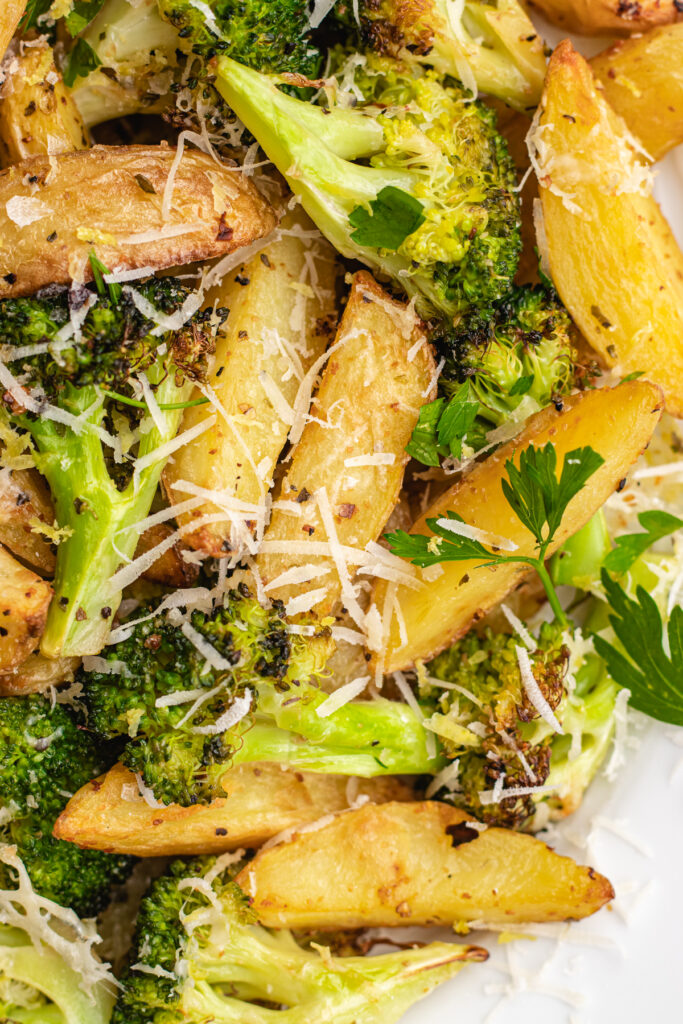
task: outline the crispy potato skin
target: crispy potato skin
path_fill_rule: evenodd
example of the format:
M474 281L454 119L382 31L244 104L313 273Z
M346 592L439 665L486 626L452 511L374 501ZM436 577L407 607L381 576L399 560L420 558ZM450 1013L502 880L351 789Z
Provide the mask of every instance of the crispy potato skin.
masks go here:
M289 427L269 400L259 375L266 374L276 383L287 405L293 405L301 379L324 351L336 320L336 264L334 251L321 236L315 237L315 228L299 208L283 220L282 229L313 233L313 238L286 233L245 264L233 270L207 298L207 305L231 309L229 318L217 337L215 360L209 383L233 424L232 429L220 414L215 425L179 450L164 470L164 486L175 504L189 496L175 485L182 480L207 490L224 492L227 498L262 506L278 459L287 439ZM207 524L184 536L185 543L209 555L221 558L231 547L231 524L227 521ZM210 404L186 411L181 429L185 431L217 413ZM178 519L183 527L195 518L222 511L217 505L208 501Z
M611 109L594 81L589 65L566 40L555 50L549 65L540 126L543 153L540 189L550 274L561 297L583 335L603 364L623 376L638 370L663 389L667 410L676 416L683 415L683 255L646 183L637 192L635 182L642 182L643 166L632 150L622 120Z
M404 804L392 803L364 807L339 816L323 828L295 836L292 840L258 854L237 877L263 924L269 927L315 928L354 928L415 925L445 925L476 920L492 923L537 922L586 918L615 896L608 879L556 853L534 837L499 828L488 828L481 832L466 827L473 819L462 811L434 801Z
M11 673L0 675L0 695L5 696L20 695L37 692L43 692L49 688L73 680L74 673L80 663L80 658L49 659L38 653L28 655L27 659L23 661Z
M139 794L134 775L119 764L102 777L86 785L71 799L55 825L54 835L83 847L130 854L143 857L219 853L242 847L257 846L279 832L315 821L326 814L349 808L348 777L289 771L277 764L265 764L241 765L227 771L222 781L227 795L205 806L151 808ZM382 779L360 780L354 794L366 794L375 802L411 800L413 789L397 778Z
M56 69L51 48L46 43L17 55L17 65L6 79L0 94L0 141L4 149L3 165L7 166L33 156L62 153L89 148L90 142L89 135L70 93Z
M168 587L179 588L190 586L195 582L199 574L199 566L185 560L182 556L182 551L185 546L184 540L178 539L171 548L161 554L154 563L142 573L142 578ZM147 552L170 536L175 532L172 527L165 523L161 523L147 529L141 536L136 549L135 557Z
M46 537L33 529L31 524L37 520L51 525L54 521L54 509L50 493L44 480L35 470L16 470L2 469L0 473L0 542L21 560L32 566L43 575L53 575L55 566L55 555L53 547Z
M177 169L168 219L163 219L163 193L176 151L166 146L99 147L54 157L33 157L0 172L0 298L29 294L50 283L62 284L93 279L88 257L92 249L106 266L130 269L150 266L156 270L227 254L273 230L277 216L242 173L233 168L218 166L209 156L197 151L185 151ZM135 237L163 229L167 231L187 229L187 233L140 242ZM16 220L38 218L23 226L10 218L6 204L12 199Z
M614 110L623 117L627 125L654 160L658 160L683 140L683 23L658 27L639 37L619 41L590 60L593 73L602 86L606 98Z
M336 339L340 346L328 361L310 414L330 427L314 421L307 423L280 489L279 498L300 504L301 516L275 509L265 540L265 552L257 558L257 567L266 586L286 570L309 563L329 568L329 573L313 584L328 590L314 609L320 616L330 613L341 593L341 584L332 557L268 553L268 543L326 540L326 531L313 495L321 488L326 490L340 543L362 549L370 541L376 540L397 502L408 456L405 451L422 404L432 398L433 360L422 326L404 304L392 300L367 272L357 272ZM377 451L394 454L393 465L346 467L347 458L369 455ZM311 589L312 583L282 585L268 591L270 597L288 601ZM423 340L410 362L408 352Z
M518 520L502 494L501 481L506 476L504 463L532 443L539 447L551 441L555 446L560 466L568 451L590 444L606 461L569 505L549 555L582 526L602 506L649 441L660 416L662 402L660 390L647 382L633 381L612 389L597 389L566 398L562 413L550 407L531 417L520 434L473 468L468 475L444 493L414 525L411 532L429 534L425 519L443 517L449 509L458 512L466 523L510 539L518 545L518 554L534 555L535 542L531 534ZM402 644L397 614L392 615L384 659L384 671L389 672L413 666L418 659L427 661L465 633L479 619L530 573L524 565L512 564L480 569L475 561L442 563L443 573L418 591L398 585L395 595L407 635L407 642ZM387 599L389 585L379 580L372 597L381 614Z
M24 661L38 646L43 631L52 594L52 587L33 572L19 563L4 548L0 548L0 673L9 672Z
M0 7L0 58L1 60L4 56L15 32L26 7L26 0L2 0Z
M639 0L632 2L621 0L529 0L529 6L566 31L587 35L629 35L646 31L656 26L670 24L681 20L681 11L675 0Z

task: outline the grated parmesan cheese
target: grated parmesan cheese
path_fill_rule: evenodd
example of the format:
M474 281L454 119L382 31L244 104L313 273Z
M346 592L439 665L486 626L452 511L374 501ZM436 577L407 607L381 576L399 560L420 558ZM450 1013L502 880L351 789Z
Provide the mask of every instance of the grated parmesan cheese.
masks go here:
M316 714L321 718L326 718L354 699L362 693L372 677L368 676L358 677L343 685L333 692L316 710Z
M514 551L518 549L518 545L512 541L508 539L454 519L441 518L436 521L439 527L462 537L479 542L495 550Z
M391 466L395 464L396 458L395 453L391 452L376 452L371 454L348 457L344 461L344 465L349 468L360 467Z
M543 694L534 676L528 652L523 648L516 645L515 649L523 685L529 699L541 718L558 734L563 734L563 729Z

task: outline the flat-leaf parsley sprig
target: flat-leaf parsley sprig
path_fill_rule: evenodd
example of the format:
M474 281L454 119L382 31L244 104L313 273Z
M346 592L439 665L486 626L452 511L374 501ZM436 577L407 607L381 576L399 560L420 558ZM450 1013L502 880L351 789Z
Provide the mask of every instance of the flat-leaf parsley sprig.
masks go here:
M421 567L427 567L446 561L466 561L481 558L480 568L509 563L524 563L534 568L541 580L557 622L566 628L569 624L545 564L547 552L559 528L569 503L604 462L602 456L589 446L573 450L566 454L559 477L557 473L557 455L554 445L550 442L541 448L530 445L520 454L519 467L510 459L505 464L508 479L501 482L504 497L519 520L529 529L536 541L537 556L503 554L492 543L487 546L477 540L454 531L449 523L465 521L456 512L448 512L446 517L426 520L434 536L413 535L401 530L385 535L393 553Z

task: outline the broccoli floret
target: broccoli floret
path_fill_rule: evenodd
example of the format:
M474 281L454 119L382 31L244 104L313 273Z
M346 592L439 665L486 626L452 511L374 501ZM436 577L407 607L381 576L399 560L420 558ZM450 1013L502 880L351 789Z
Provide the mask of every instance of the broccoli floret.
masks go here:
M125 880L132 864L131 858L84 850L52 837L53 824L73 793L110 766L115 757L107 757L66 706L57 704L53 707L45 696L35 696L0 698L0 802L3 816L2 841L16 846L36 892L66 907L72 907L80 916L94 916L106 903L112 886ZM0 887L12 889L16 880L13 868L0 863Z
M175 862L164 877L154 882L141 907L130 968L123 980L123 988L111 1024L203 1024L210 1020L239 1024L271 1024L280 1020L292 1024L333 1021L337 1024L389 1024L440 983L454 976L466 962L485 959L484 950L443 943L372 957L335 957L325 948L303 949L288 930L271 931L259 926L244 894L233 880L237 865L221 871L214 859Z
M429 756L423 728L409 707L388 701L361 702L348 705L328 717L319 717L315 711L326 698L318 683L331 648L325 630L310 638L289 631L281 603L266 610L244 589L228 593L222 606L209 613L194 610L188 622L153 612L132 627L129 637L107 647L102 656L124 669L114 687L111 674L81 671L79 677L89 711L89 725L105 737L130 737L121 758L153 791L158 800L186 805L209 801L221 793L220 778L232 763L274 761L326 772L365 775L438 770L438 759Z
M504 141L496 129L494 113L477 102L470 102L461 86L442 83L435 72L387 58L368 57L358 64L352 54L351 63L337 74L340 81L351 81L346 91L338 91L334 106L316 106L282 93L277 79L245 67L226 57L218 58L216 87L272 160L319 229L345 257L357 258L416 298L419 313L427 317L439 312L451 323L471 309L488 310L508 293L517 267L520 248L520 212L514 167Z
M362 47L393 56L409 54L413 60L436 68L441 74L454 76L469 87L473 86L503 100L511 106L521 110L533 108L539 103L545 75L544 44L518 0L467 0L459 6L448 0L338 0L334 14L341 23L359 35Z
M36 448L35 463L48 480L54 499L58 524L65 536L58 549L53 598L41 647L47 657L95 654L102 648L121 595L115 579L116 570L133 556L139 537L134 527L147 515L166 459L155 454L179 429L183 403L189 401L194 381L201 378L212 342L201 326L204 314L198 314L176 334L158 327L139 311L134 301L151 304L162 317L178 310L188 292L176 280L165 278L138 285L137 294L119 288L101 296L86 288L70 290L54 287L33 297L0 301L0 343L6 347L6 363L28 392L14 386L3 395L13 423L30 433ZM157 401L153 416L140 400L143 376ZM11 349L37 346L13 360ZM76 337L72 316L78 322L88 310Z
M420 687L421 697L435 702L436 709L429 723L439 736L449 757L459 760L458 781L461 789L450 798L487 823L516 827L524 826L533 815L535 807L532 794L505 796L505 791L543 787L550 771L552 730L542 720L523 683L517 652L518 638L487 628L481 633L471 632L431 662ZM537 649L529 657L534 678L551 711L556 712L566 704L565 680L570 654L560 626L546 623L541 628ZM446 682L448 688L440 688L435 680ZM499 791L496 801L491 800L497 786Z
M554 290L550 287L525 285L517 288L497 307L492 316L484 318L478 310L463 319L457 327L439 339L437 345L445 361L439 384L442 395L449 400L465 382L469 383L469 399L479 404L476 419L466 441L476 450L484 444L487 432L511 419L522 419L572 391L580 375L575 346L576 332L570 317Z

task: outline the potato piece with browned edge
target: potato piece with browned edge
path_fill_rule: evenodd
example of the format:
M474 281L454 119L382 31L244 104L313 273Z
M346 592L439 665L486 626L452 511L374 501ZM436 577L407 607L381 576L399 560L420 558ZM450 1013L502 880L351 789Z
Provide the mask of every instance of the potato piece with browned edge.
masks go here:
M20 695L37 692L43 692L51 687L73 681L74 674L82 659L74 657L70 658L48 659L38 652L30 655L10 673L0 675L0 695L5 696Z
M0 61L4 56L15 32L26 7L26 0L3 0L0 4Z
M286 442L292 420L287 411L293 406L301 382L325 349L336 324L336 254L299 207L282 221L282 235L248 262L235 268L207 297L207 305L230 309L230 316L216 339L216 354L209 382L221 407L216 425L183 447L168 463L162 480L174 504L202 491L221 492L225 511L234 515L235 527L228 521L209 523L184 536L185 543L217 558L240 544L240 534L258 532L265 528L266 498L278 458ZM207 499L195 509L177 518L182 527L194 519L222 511L216 493L216 502ZM217 412L210 404L186 410L181 430L190 429ZM187 481L196 489L185 493L178 482Z
M87 784L71 799L55 825L54 835L82 847L130 854L143 857L219 853L242 847L257 846L280 832L314 822L328 813L345 810L358 795L368 796L374 802L411 800L414 794L411 787L397 778L351 780L347 777L286 770L280 765L263 763L258 765L241 765L228 770L222 780L227 796L204 805L151 808L139 793L134 775L119 764L99 779Z
M529 0L529 6L566 31L578 33L584 35L630 35L643 32L658 25L671 24L681 19L682 12L679 0L609 0Z
M569 451L589 445L606 460L570 503L549 550L548 557L589 520L613 492L648 443L659 419L662 402L660 390L645 381L624 382L616 388L587 391L567 398L560 413L551 406L531 417L520 434L473 468L471 472L445 492L412 527L411 533L431 534L425 520L444 516L454 510L470 525L505 538L518 546L515 554L535 556L535 539L514 513L503 494L501 480L506 479L505 462L509 459L519 460L519 453L530 444L541 447L550 442L555 446L559 467ZM373 599L386 624L384 652L378 660L387 673L413 666L417 660L429 660L464 633L533 570L516 562L483 569L476 560L441 563L442 573L419 589L379 581Z
M0 298L27 295L48 284L92 280L89 253L93 251L106 266L125 270L148 267L156 270L227 254L270 232L276 224L276 214L237 167L221 166L203 152L184 150L165 205L164 192L177 151L165 146L100 147L49 157L33 157L0 172Z
M651 192L650 170L635 151L622 119L614 113L598 88L587 63L566 40L551 57L541 110L540 124L531 141L536 146L545 240L541 246L547 258L549 273L563 301L582 334L604 364L619 376L640 372L663 389L667 410L677 417L683 415L683 255Z
M0 672L9 672L24 661L38 646L43 631L52 594L52 587L33 572L16 561L8 551L0 546Z
M199 574L199 565L184 560L182 553L186 548L185 539L178 538L172 547L162 553L153 564L142 573L142 578L168 587L179 588L190 586L195 582ZM140 537L135 553L135 557L139 557L177 532L165 522L148 528Z
M671 149L683 142L683 23L660 27L640 36L618 42L590 60L593 73L602 86L605 96L614 110L623 117L627 125L654 160L659 160Z
M336 817L331 823L258 854L236 878L249 897L261 923L269 927L325 929L420 925L447 925L482 920L488 923L543 922L584 918L596 912L615 895L610 882L596 872L552 851L546 844L528 835L494 827L484 828L463 811L436 801L367 806Z
M88 148L90 141L88 132L73 100L55 66L51 47L44 42L18 54L11 73L6 79L0 94L0 141L4 150L4 166L16 163L29 157L47 154L53 155Z
M333 531L341 544L361 551L378 537L397 502L408 456L405 452L422 405L433 397L435 383L433 359L423 326L409 307L390 298L368 272L356 273L349 298L311 413L312 419L306 424L279 490L279 501L290 503L285 509L277 503L256 564L269 596L285 601L290 615L312 609L320 616L330 613L343 590L329 531ZM291 574L307 568L314 576L296 581ZM320 540L331 546L331 553L314 553ZM287 573L280 585L273 585Z
M43 575L53 575L55 566L55 554L52 544L36 527L37 523L54 524L54 508L49 490L43 478L34 470L12 470L7 468L0 470L0 543L6 546L18 558L34 567Z

